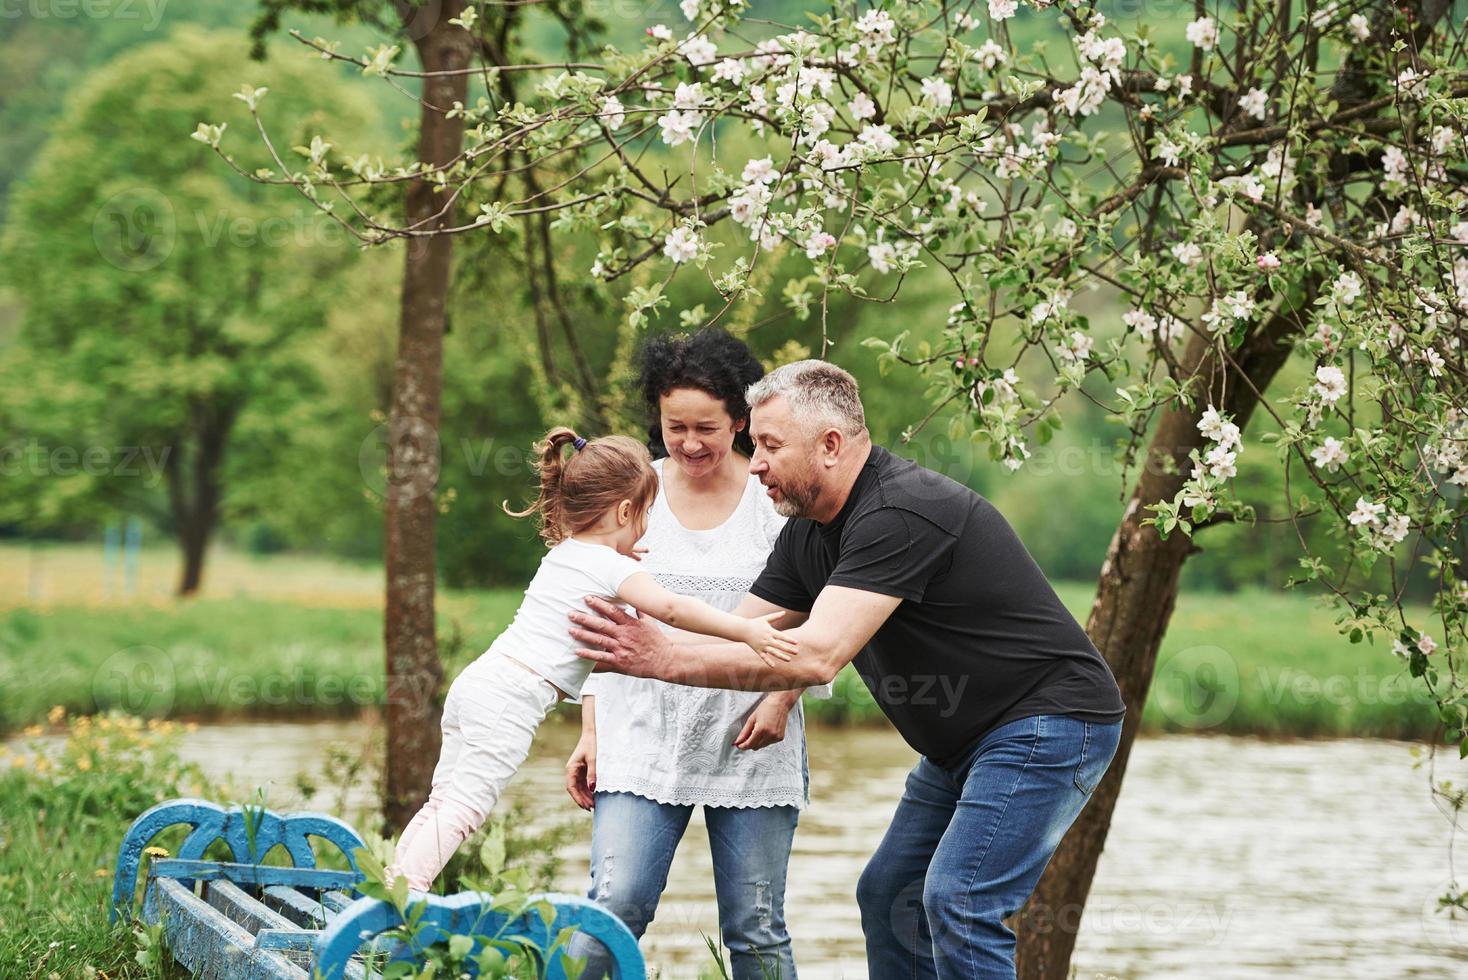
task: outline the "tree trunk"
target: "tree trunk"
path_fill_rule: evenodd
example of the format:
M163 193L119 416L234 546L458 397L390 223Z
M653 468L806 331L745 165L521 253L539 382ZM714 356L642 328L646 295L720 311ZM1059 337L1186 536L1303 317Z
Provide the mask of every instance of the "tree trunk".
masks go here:
M1174 607L1182 565L1194 548L1181 534L1163 542L1155 530L1139 527L1147 504L1173 499L1189 467L1187 452L1203 444L1196 424L1213 391L1217 407L1231 414L1243 430L1277 372L1289 356L1292 337L1305 329L1305 319L1322 284L1310 281L1292 308L1276 314L1234 353L1232 365L1222 361L1201 337L1194 336L1183 359L1185 367L1208 357L1196 391L1206 393L1193 410L1172 410L1164 416L1150 444L1146 465L1103 564L1087 630L1115 673L1128 711L1115 761L1057 851L1029 903L1019 916L1018 976L1031 980L1063 980L1067 977L1080 919L1110 823L1151 681L1157 653ZM1372 12L1372 41L1360 46L1342 66L1332 86L1331 96L1340 106L1356 104L1371 96L1364 59L1390 48L1396 7L1384 4ZM1451 6L1451 0L1411 0L1401 5L1409 15L1409 50L1421 45ZM1328 171L1335 177L1375 164L1342 154L1329 161ZM1178 462L1178 475L1163 474L1155 461L1168 455Z
M1164 540L1154 528L1143 526L1149 504L1172 500L1192 467L1187 455L1206 444L1196 424L1209 403L1232 415L1242 430L1259 404L1259 398L1290 354L1292 335L1304 328L1302 318L1313 303L1314 286L1294 308L1277 313L1233 354L1235 366L1221 362L1215 346L1201 335L1193 336L1182 363L1200 366L1194 407L1177 406L1164 413L1149 445L1142 472L1103 563L1087 630L1113 671L1127 708L1120 744L1111 767L1056 852L1032 898L1018 917L1018 975L1029 980L1065 980L1080 920L1111 821L1152 678L1158 651L1174 609L1183 563L1197 549L1190 538L1177 531Z
M166 472L171 510L183 559L177 595L184 599L196 594L201 586L207 548L218 523L222 491L220 471L228 439L239 410L237 405L195 404L192 415L192 437L197 445L188 463L187 484L179 465L167 465Z
M401 829L426 799L440 746L438 694L442 681L435 622L436 489L440 459L442 349L451 266L451 237L435 235L410 239L406 251L398 350L395 359L390 413L385 521L387 729L384 817L390 833ZM467 74L424 79L420 124L419 159L427 166L445 165L462 151L463 118L447 119L442 111L466 100ZM470 34L447 21L462 14L463 0L446 0L426 19L424 9L404 7L404 23L413 38L424 71L448 71L467 68L471 47ZM406 194L407 227L429 231L454 224L452 207L439 214L446 200L431 182L413 181Z

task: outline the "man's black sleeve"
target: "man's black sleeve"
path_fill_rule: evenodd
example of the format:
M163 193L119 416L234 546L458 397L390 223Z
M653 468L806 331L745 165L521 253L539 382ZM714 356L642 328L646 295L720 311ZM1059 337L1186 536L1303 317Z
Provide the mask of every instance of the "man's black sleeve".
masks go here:
M789 519L780 531L764 568L750 588L750 593L785 609L800 612L809 612L812 607L814 598L807 589L800 575L795 556L794 535L798 521Z
M873 592L920 602L930 581L948 566L956 538L952 534L920 516L898 508L885 507L865 514L843 531L839 560L826 584Z

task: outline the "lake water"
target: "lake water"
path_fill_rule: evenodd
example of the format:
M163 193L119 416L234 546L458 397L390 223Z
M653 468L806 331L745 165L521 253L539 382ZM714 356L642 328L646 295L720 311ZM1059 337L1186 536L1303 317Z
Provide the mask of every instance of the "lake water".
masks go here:
M1425 768L1413 769L1409 745L1361 740L1278 742L1226 737L1166 736L1137 742L1083 923L1074 964L1079 978L1355 978L1468 976L1468 924L1432 912L1449 878L1450 823L1431 801ZM802 980L867 977L853 888L862 867L887 825L915 756L891 730L816 728L810 735L813 804L802 816L788 877L787 915ZM187 753L212 773L247 789L268 784L268 798L277 809L298 796L292 773L319 773L321 752L330 743L361 753L372 743L371 722L212 724L190 736ZM707 836L697 815L675 861L662 905L644 944L650 964L670 980L691 980L709 960L702 936L718 935ZM548 723L511 791L535 802L541 820L581 820L585 840L567 849L559 889L585 891L590 820L564 795L562 765L577 736L575 725ZM330 790L318 795L311 808L340 809L349 818L372 804L372 786L348 786L344 803ZM1443 753L1436 776L1468 783L1468 767Z

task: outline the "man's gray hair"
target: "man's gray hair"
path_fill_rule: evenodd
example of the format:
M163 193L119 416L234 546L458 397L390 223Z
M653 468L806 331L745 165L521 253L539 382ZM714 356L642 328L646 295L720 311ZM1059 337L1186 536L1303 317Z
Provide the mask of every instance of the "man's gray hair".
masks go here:
M746 400L751 410L777 397L785 398L797 420L808 429L814 425L821 429L836 428L849 437L861 436L866 430L864 412L855 378L844 370L824 360L808 359L790 363L775 369L746 389Z

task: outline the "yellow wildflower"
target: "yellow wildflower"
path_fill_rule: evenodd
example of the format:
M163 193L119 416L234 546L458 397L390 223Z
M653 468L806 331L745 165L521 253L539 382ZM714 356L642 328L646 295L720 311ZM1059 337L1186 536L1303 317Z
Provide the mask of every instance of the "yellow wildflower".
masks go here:
M43 728L39 725L32 725L27 727L23 730L23 734L28 737L37 737L43 734Z
M14 756L11 761L12 768L25 768L27 763L25 758L21 756Z
M146 855L160 857L169 857L169 850L160 846L153 845L145 848L142 854Z
M78 758L76 765L79 771L86 772L91 770L93 764L90 757L85 755Z
M64 706L57 704L48 713L47 717L48 723L54 726L59 724L64 720L66 712Z
M94 871L94 877L101 879L104 878L109 877L111 873L109 869L105 868L99 868Z
M35 761L35 767L37 772L46 772L50 767L50 760L43 756L38 756Z

